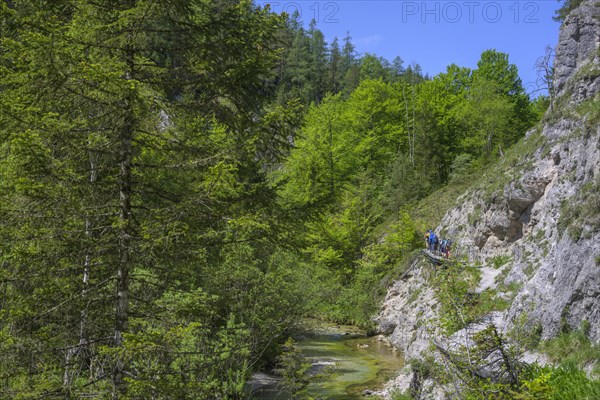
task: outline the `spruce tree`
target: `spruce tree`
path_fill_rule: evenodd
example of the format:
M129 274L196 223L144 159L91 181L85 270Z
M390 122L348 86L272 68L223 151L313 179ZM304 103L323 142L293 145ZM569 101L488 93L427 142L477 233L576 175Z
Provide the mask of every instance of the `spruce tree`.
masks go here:
M233 278L221 279L224 270L244 263L241 251L268 254L268 238L277 236L275 200L264 170L283 153L293 122L281 108L266 112L264 88L274 64L273 37L281 19L246 2L176 1L159 4L149 0L64 2L11 1L0 4L2 27L0 62L0 217L0 253L2 297L0 335L1 398L198 398L240 396L251 364L280 328L282 315L264 313L267 327L253 328L260 310L249 311L245 304L258 304L251 291L240 291L237 305L225 300ZM254 267L236 282L259 286L264 272Z
M330 46L328 64L329 68L328 75L328 81L327 90L333 94L337 94L341 89L341 75L342 71L341 58L341 52L339 46L339 42L337 37L335 37Z
M323 33L316 28L316 21L313 19L310 24L309 30L308 32L310 40L310 69L309 78L312 85L312 91L310 100L318 104L324 96L325 92L326 73L327 67L327 51L326 44Z
M359 69L354 45L349 32L348 31L343 40L342 57L340 75L342 77L344 94L348 95L358 86L360 78L359 75Z

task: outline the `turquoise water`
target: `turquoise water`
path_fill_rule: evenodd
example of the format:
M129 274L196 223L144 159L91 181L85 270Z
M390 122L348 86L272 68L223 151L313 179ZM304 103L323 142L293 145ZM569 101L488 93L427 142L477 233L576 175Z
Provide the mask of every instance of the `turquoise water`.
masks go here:
M311 383L308 389L309 395L316 399L341 400L361 399L365 389L377 389L385 379L389 378L402 367L403 361L384 344L375 338L337 333L312 335L298 342L307 361L313 364L313 369L320 370L325 367L325 379L321 382ZM265 387L256 393L254 398L262 400L276 400L290 398L284 393L278 392L275 384Z

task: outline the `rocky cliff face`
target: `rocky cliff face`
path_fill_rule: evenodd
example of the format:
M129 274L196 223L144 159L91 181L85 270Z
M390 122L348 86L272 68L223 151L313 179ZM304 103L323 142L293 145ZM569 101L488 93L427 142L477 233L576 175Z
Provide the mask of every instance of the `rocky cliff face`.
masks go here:
M492 315L500 326L507 331L519 319L525 319L528 326L540 329L542 338L554 337L565 324L576 330L585 320L589 323L591 340L600 341L600 2L587 0L569 15L562 26L555 61L555 86L557 95L541 126L528 134L529 150L502 165L496 177L464 194L457 202L461 205L446 214L437 230L457 239L457 248L473 262L482 264L482 281L476 291L512 287L511 304L506 311ZM421 358L438 332L431 325L437 309L434 291L427 286L426 268L416 265L412 273L392 286L377 319L380 328L408 358ZM402 389L408 388L410 377L401 375L395 383ZM504 265L499 268L491 268L499 259Z
M582 5L571 13L564 22L561 28L559 42L556 48L556 55L554 63L555 69L555 86L559 95L564 94L567 88L567 82L576 75L577 71L590 62L590 58L593 58L596 66L598 65L598 50L600 43L599 25L598 16L598 2L593 0L585 0ZM590 97L598 91L597 78L596 74L596 85L586 86L580 86L585 88L583 97ZM576 79L572 82L576 84L593 83L595 79ZM593 93L587 93L587 89L593 90ZM581 95L578 93L573 93L577 98Z

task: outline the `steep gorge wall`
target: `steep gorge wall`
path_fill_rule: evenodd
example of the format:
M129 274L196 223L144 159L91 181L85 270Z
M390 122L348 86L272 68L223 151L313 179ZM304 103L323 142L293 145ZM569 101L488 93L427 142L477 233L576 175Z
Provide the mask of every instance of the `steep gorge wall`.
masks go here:
M484 265L483 274L491 278L481 284L479 289L517 287L516 292L511 294L512 303L506 311L491 316L506 331L525 316L528 326L541 328L542 339L557 335L565 324L576 330L585 320L589 323L591 340L600 342L600 2L587 0L571 13L563 23L554 61L556 97L541 126L528 134L530 149L500 168L498 175L476 186L458 200L459 206L446 214L436 230L456 239L457 248L473 262ZM411 274L391 287L377 319L380 329L409 359L422 357L427 351L429 344L439 333L434 325L438 305L433 290L427 284L427 267L416 265ZM405 390L410 379L401 375L394 384ZM497 271L489 266L499 258L509 261Z
M574 330L585 320L590 323L590 338L600 342L600 223L594 197L600 196L600 128L598 124L600 81L600 9L598 1L587 1L572 13L563 24L555 58L557 96L551 109L545 117L538 148L524 158L516 168L505 170L503 174L514 174L508 183L497 192L485 194L485 189L477 189L465 195L460 207L449 212L441 222L440 229L445 228L460 239L461 244L474 260L488 266L494 257L509 256L504 284L515 283L522 286L505 316L506 325L510 326L516 318L526 313L529 322L541 325L543 338L553 337L560 332L561 324L568 323Z

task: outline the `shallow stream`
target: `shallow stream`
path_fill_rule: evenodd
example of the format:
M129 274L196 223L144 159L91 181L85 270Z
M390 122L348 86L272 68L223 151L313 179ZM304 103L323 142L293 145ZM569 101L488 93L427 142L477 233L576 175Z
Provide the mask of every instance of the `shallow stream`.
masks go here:
M362 399L364 391L376 389L402 367L403 360L385 344L376 337L368 337L355 333L348 332L338 328L337 331L323 331L310 334L298 342L303 354L312 365L314 370L321 371L325 367L325 379L321 382L312 382L308 389L309 395L316 399L336 400L341 399ZM289 399L289 395L277 390L277 381L265 374L258 374L254 380L254 399L267 400L276 400Z

